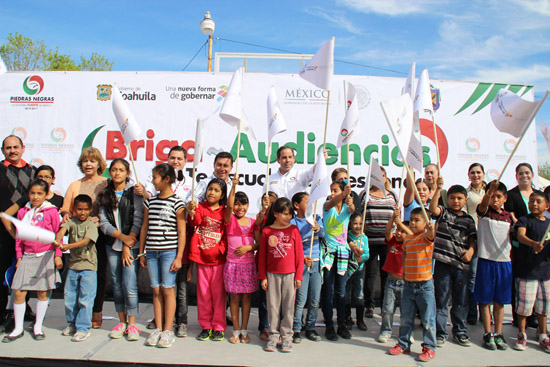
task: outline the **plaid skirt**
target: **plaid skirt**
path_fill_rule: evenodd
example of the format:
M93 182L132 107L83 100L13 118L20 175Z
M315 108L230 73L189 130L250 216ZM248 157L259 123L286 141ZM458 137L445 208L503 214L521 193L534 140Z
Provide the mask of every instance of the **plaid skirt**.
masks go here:
M61 283L61 278L58 271L55 267L54 261L55 253L53 249L41 255L32 253L24 253L23 257L15 273L11 289L29 291L41 291L52 290L56 288L56 283Z

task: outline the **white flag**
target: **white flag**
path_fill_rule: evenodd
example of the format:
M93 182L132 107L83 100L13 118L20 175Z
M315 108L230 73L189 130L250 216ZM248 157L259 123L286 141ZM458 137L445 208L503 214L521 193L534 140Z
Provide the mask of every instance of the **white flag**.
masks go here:
M193 163L195 167L200 163L203 151L204 135L204 121L199 118L197 120L195 140L194 153L194 158Z
M418 83L415 96L414 105L414 111L429 113L433 116L433 105L431 93L430 81L428 71L427 69L424 69L421 74Z
M331 79L334 72L334 36L332 39L326 42L322 46L313 57L303 68L299 74L302 78L312 83L318 87L326 90L330 89Z
M423 172L423 149L421 141L421 136L418 119L414 118L413 121L413 130L410 141L407 153L406 160L407 164L414 169L421 173Z
M413 129L413 106L411 98L409 94L406 94L394 99L381 102L381 106L390 129L398 147L402 157L406 157L409 149L409 146Z
M116 84L113 88L112 96L113 96L112 108L120 130L123 136L125 144L128 144L132 141L138 139L142 131L139 125L134 116L128 107L120 91Z
M338 138L337 144L337 148L350 143L356 140L359 133L360 128L359 121L359 111L355 87L350 83L346 81L347 96L346 100L347 108L345 117L342 123Z
M16 238L22 240L32 241L50 244L55 241L55 233L51 231L35 226L17 219L4 213L1 213L1 216L11 221L16 228Z
M371 160L369 168L370 175L369 186L372 185L377 187L383 192L385 196L386 192L385 185L385 180L381 169L380 166L373 156L371 156Z
M269 93L267 101L267 110L268 132L268 142L271 142L274 136L287 130L286 124L281 111L278 101L277 95L274 87L272 86Z
M238 128L239 120L241 121L241 131L245 133L254 139L256 138L244 111L242 101L242 93L244 73L244 67L241 67L235 71L233 75L225 98L219 114L220 118L233 127Z
M496 127L499 131L507 133L519 139L525 132L545 98L538 102L531 102L523 99L516 94L508 90L501 89L491 104L491 118Z
M406 80L405 85L403 86L401 94L408 94L412 95L414 90L415 72L416 63L414 61L411 65L408 76Z
M6 66L4 62L0 56L0 75L7 73L7 71L8 71Z
M321 205L324 205L325 199L330 193L330 175L328 172L324 156L323 149L320 149L317 158L315 168L314 176L311 184L311 188L309 196L308 203L306 209L305 217L308 218L316 213L313 213L314 205L315 201L321 200Z

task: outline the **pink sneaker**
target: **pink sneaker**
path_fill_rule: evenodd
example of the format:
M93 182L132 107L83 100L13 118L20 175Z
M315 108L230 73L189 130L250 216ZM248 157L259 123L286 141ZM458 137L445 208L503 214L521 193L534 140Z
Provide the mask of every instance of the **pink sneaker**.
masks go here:
M435 351L426 347L423 347L422 353L418 358L418 360L424 362L428 362L435 358Z
M410 354L410 349L404 349L398 344L397 343L394 347L389 350L389 354L392 355Z
M124 335L126 328L127 325L124 323L120 323L114 327L109 334L109 337L113 339L117 339L122 337Z
M547 353L550 353L550 337L547 336L547 337L540 341L539 345L540 345L543 350Z
M125 332L127 335L127 340L130 341L135 341L139 340L139 338L140 330L134 324L130 324L132 325L129 325Z

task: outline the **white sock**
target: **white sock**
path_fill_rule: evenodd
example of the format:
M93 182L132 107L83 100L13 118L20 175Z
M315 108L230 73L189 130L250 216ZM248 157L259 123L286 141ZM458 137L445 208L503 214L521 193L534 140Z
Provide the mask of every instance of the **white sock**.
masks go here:
M34 328L34 333L37 334L42 334L42 327L44 318L49 304L49 300L43 301L38 300L36 306L36 318Z
M15 325L14 329L9 335L13 337L18 335L22 333L23 332L24 322L24 317L26 308L26 304L25 302L21 304L14 304L14 317Z

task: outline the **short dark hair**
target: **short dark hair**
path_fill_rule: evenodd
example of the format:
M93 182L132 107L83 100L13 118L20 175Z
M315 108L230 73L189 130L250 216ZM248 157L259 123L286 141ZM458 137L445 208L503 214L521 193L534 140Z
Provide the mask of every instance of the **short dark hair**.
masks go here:
M293 195L291 200L293 206L296 204L300 204L305 196L308 196L309 194L305 192L299 192Z
M411 216L414 215L421 215L424 219L424 215L422 214L425 209L422 207L417 207L413 209L412 210L410 214Z
M282 154L282 151L286 149L290 149L292 152L294 157L295 154L294 149L286 145L282 145L284 146L279 147L277 151L277 159L279 159L281 154Z
M532 194L528 197L530 198L534 196L538 196L539 197L544 198L544 200L548 202L548 199L545 193L539 190L533 190Z
M43 171L49 171L53 179L55 177L55 173L54 168L49 165L42 165L38 167L35 172L35 177L34 175L35 179L38 173L38 172Z
M79 203L83 203L87 204L89 208L92 208L93 204L92 203L92 199L89 195L83 194L79 194L74 198L73 205L75 206Z
M234 162L234 159L230 152L223 151L221 152L219 152L215 157L214 164L218 159L229 158L232 166Z
M497 189L495 191L501 192L504 196L507 196L507 192L508 192L507 188L505 184L501 182L499 182Z
M544 194L546 195L547 201L548 202L550 202L550 186L547 186L544 190Z
M168 164L166 163L161 163L154 167L152 171L160 176L163 181L166 177L169 177L169 183L171 184L175 182L176 178L175 169Z
M333 181L330 186L334 185L338 185L342 192L343 191L344 191L346 185L344 181L343 180L339 180L337 181Z
M177 145L173 147L169 150L168 157L169 157L172 152L175 151L183 152L184 158L186 161L187 159L187 152L182 146L178 145Z
M45 180L39 179L34 179L29 186L29 189L36 186L41 187L45 192L47 195L49 192L49 185Z
M9 138L16 138L19 142L22 148L23 146L24 148L24 144L22 140L19 136L11 134L12 135L8 135L2 142L2 149L4 149L5 143L5 141Z
M247 194L242 191L239 191L235 193L235 202L238 202L244 205L249 204L249 199L247 195Z
M461 185L460 185L456 184L458 185L453 185L449 188L447 193L448 195L455 194L463 194L466 198L467 196L467 190Z

